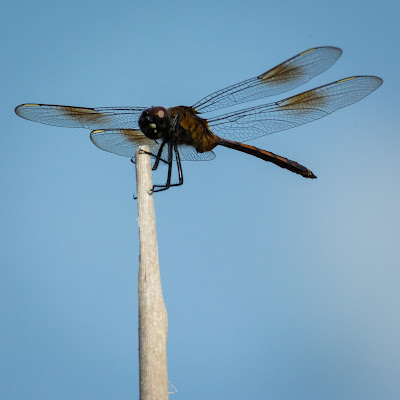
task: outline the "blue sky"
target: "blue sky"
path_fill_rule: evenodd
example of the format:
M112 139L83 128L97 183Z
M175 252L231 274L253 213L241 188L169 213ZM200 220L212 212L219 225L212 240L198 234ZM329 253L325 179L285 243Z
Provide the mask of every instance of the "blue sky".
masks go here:
M22 120L13 113L15 105L30 102L84 106L115 106L190 105L209 93L258 74L310 47L329 45L341 47L345 53L330 70L288 95L345 77L360 74L381 76L385 84L364 100L312 124L252 141L255 145L302 163L319 176L311 182L260 160L226 149L216 149L217 157L213 162L184 163L185 185L155 196L162 284L169 317L168 359L170 380L179 391L171 399L203 399L392 400L400 398L399 243L399 126L397 112L399 88L398 1L351 1L202 1L31 2L23 0L3 6L0 26L2 41L1 81L1 201L0 310L0 398L9 400L86 399L138 399L137 299L138 237L136 202L132 200L135 184L134 169L129 159L100 151L90 143L88 130L51 127Z

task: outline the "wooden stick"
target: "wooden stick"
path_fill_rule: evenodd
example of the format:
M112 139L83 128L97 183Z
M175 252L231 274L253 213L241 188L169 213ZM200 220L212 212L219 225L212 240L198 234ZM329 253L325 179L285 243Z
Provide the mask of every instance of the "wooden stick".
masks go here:
M150 152L149 146L142 146L137 150L135 159L136 167L137 195L140 248L138 286L139 304L139 358L140 380L140 400L168 400L168 382L166 348L168 323L166 307L163 299L160 276L153 195L150 191L153 187L150 155L141 151Z

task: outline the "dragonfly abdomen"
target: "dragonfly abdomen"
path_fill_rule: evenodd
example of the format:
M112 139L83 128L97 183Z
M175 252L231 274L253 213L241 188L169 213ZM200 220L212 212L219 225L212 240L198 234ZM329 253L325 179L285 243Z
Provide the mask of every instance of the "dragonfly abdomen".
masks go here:
M297 174L301 175L306 178L318 178L311 171L302 165L296 162L280 156L268 151L252 146L238 142L228 140L220 138L218 138L218 145L237 150L256 157L266 161L271 162L280 167L288 170Z

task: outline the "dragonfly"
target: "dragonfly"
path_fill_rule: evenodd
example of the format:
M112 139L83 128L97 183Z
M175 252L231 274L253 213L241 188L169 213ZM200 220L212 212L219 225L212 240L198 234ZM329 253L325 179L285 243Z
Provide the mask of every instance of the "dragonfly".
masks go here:
M361 100L379 87L383 82L381 78L374 76L351 76L295 95L279 101L259 105L206 118L203 114L272 96L278 95L291 90L301 85L330 68L343 53L339 47L325 46L311 48L289 59L275 67L259 75L210 94L191 106L181 106L166 108L160 106L146 107L101 107L95 108L42 104L23 104L16 107L15 111L17 115L28 120L55 126L91 129L90 140L99 148L105 151L133 158L139 146L148 145L154 161L152 167L155 171L161 163L169 166L165 183L153 185L152 192L158 192L183 184L182 161L208 161L215 158L214 148L220 146L240 151L276 165L303 177L313 179L317 176L303 165L268 151L243 143L249 140L295 127L322 118L335 111ZM173 167L176 163L178 181L174 183L171 177Z

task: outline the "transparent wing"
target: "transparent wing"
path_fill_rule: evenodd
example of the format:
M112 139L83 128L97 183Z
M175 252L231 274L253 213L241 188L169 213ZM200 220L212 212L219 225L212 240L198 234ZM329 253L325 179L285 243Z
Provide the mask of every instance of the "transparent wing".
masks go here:
M148 138L141 132L137 130L127 129L120 129L118 130L96 130L92 131L90 137L93 143L99 148L105 151L128 157L134 157L138 147L142 145L148 145L152 154L157 155L163 141L156 141ZM185 161L208 161L214 159L215 155L213 152L199 153L191 146L182 145L178 148L181 159ZM168 156L168 145L165 145L160 158L167 160Z
M76 128L101 129L118 129L129 128L134 129L138 128L138 119L140 115L146 108L144 107L111 107L89 108L56 105L36 104L23 104L16 107L15 111L17 115L25 119L49 125Z
M189 145L181 145L177 147L179 148L178 149L181 160L188 161L209 161L213 160L216 156L214 152L212 151L202 153L198 153L194 147Z
M128 157L134 157L138 147L142 145L148 145L153 153L155 151L157 152L161 144L153 140L146 137L141 131L130 129L121 129L117 130L95 130L91 132L90 137L91 141L99 148L105 151Z
M383 83L382 79L372 76L356 76L337 81L299 94L280 101L225 114L208 120L210 128L213 132L223 138L244 141L265 135L295 127L321 118L339 109L359 101L379 87Z
M264 97L276 95L286 92L301 85L330 68L342 53L342 50L336 47L318 47L307 50L301 53L266 72L258 76L228 87L213 93L203 98L193 106L198 111L202 113L208 112L245 102L256 100Z

